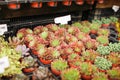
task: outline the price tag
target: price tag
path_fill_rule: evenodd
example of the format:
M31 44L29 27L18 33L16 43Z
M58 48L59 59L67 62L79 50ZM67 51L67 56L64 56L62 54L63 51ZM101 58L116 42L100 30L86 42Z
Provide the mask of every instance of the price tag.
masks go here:
M113 5L112 10L113 8L114 12L117 12L118 11L120 7L116 5Z
M71 15L66 15L68 16L57 17L53 20L55 21L53 22L63 24L68 24L68 21L71 21Z
M0 59L0 68L4 68L4 69L9 67L10 66L9 62L8 57L3 57L1 58Z
M7 24L0 24L0 35L3 35L4 33L4 32L8 31L7 26Z

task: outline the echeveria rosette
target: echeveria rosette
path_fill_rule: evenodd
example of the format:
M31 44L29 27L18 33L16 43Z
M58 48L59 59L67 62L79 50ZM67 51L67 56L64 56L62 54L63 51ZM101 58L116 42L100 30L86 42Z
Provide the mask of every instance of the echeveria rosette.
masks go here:
M90 28L85 26L83 26L81 30L83 32L87 34L91 33L90 32Z
M76 22L72 24L72 26L77 27L80 29L82 28L82 26L80 22Z
M50 45L53 47L59 46L60 44L60 40L58 39L53 39L50 41Z
M111 52L120 52L120 42L118 43L109 43L109 48Z
M108 77L105 73L99 72L95 73L94 72L92 80L108 80Z
M99 24L93 23L92 23L90 27L91 30L98 30L101 26Z
M40 33L40 37L44 39L46 39L48 36L48 31L43 31L45 32Z
M107 36L101 36L103 35L99 36L95 39L101 44L106 45L110 42L109 41Z
M65 70L63 72L62 70L61 76L62 80L79 80L81 76L80 75L79 70L78 70L74 68L70 68Z
M98 31L98 35L101 35L108 36L110 32L108 29L99 29Z
M93 22L92 23L101 25L102 24L101 20L95 19L91 21Z
M95 60L94 64L100 69L103 70L107 70L111 68L112 66L112 62L108 60L105 58L101 57L97 57Z
M111 22L112 21L108 18L103 18L105 17L101 18L102 23L105 24L110 24Z
M103 55L109 55L110 53L110 51L109 46L105 46L102 45L98 46L96 51L100 54Z
M7 68L6 68L4 73L2 74L0 74L0 77L5 76L12 76L13 75L22 73L21 69L22 71L22 67L23 68L27 65L23 63L20 63L19 60L21 58L21 54L16 52L15 50L9 47L3 47L1 50L0 54L0 58L1 58L5 56L7 56L10 64L11 65Z
M22 56L26 56L29 55L29 51L28 53L29 50L30 49L25 46L27 45L18 45L15 49L19 54L20 52Z

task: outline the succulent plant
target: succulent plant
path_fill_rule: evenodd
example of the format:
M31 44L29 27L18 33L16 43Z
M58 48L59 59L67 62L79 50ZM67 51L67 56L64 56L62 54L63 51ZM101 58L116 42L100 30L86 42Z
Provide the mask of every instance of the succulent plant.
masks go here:
M100 25L96 23L92 23L90 27L91 30L98 30L101 26Z
M114 64L119 65L120 63L120 54L118 53L111 52L108 56L108 60L112 62L112 64Z
M40 33L40 37L44 39L46 39L48 36L48 31L42 31L44 32Z
M53 39L52 41L51 39L50 45L53 47L59 46L60 44L60 40L58 39Z
M101 18L102 23L105 24L110 24L111 22L112 21L108 18L103 18L105 17Z
M111 16L109 19L114 23L118 21L118 18L116 17Z
M110 32L108 29L99 29L98 31L98 35L101 35L108 36Z
M90 32L90 28L85 26L83 27L82 27L81 31L87 34L91 33Z
M29 57L25 57L22 59L22 63L23 61L26 65L27 63L27 67L33 67L35 64L37 60L32 57L33 56L27 56Z
M109 55L110 53L110 51L109 46L106 46L100 45L96 48L98 49L96 50L99 54L104 55Z
M51 53L54 59L59 58L60 54L60 53L57 49L53 49L53 51L51 51Z
M92 39L88 39L84 44L87 49L96 49L98 45L98 42L96 40Z
M89 61L94 61L98 55L97 52L91 49L90 50L86 50L81 53L83 58L88 61L91 60Z
M96 73L97 67L93 65L92 64L87 62L83 62L80 67L80 71L82 75L83 74L89 76L93 74L95 71Z
M74 53L70 54L68 57L68 61L73 61L80 58L80 56L78 54Z
M55 69L59 71L61 71L67 69L68 67L67 61L66 61L62 59L56 59L58 60L54 60L51 64L51 68Z
M45 26L49 29L48 30L53 32L59 29L59 27L55 24L49 24Z
M107 70L107 73L111 79L118 80L120 79L120 69L118 68L112 68L114 69Z
M71 68L64 70L63 72L62 70L61 76L62 80L79 80L81 76L80 75L79 71L77 69L73 68Z
M99 72L95 73L94 74L92 80L108 80L108 77L105 73Z
M90 27L91 25L92 24L88 21L82 21L81 23L83 27L87 26L85 27Z
M82 28L82 26L80 22L76 22L71 25L77 27L80 29Z
M107 70L111 68L112 66L112 62L102 57L97 57L95 60L94 64L100 69L103 70Z
M106 36L101 36L103 35L99 36L95 39L101 44L104 44L105 45L109 43L108 37Z
M92 24L93 23L101 25L102 23L102 21L97 19L93 19L95 20L92 20Z
M85 36L85 33L81 32L78 33L77 32L75 36L78 38L78 40L82 40Z
M25 75L22 73L21 74L17 74L11 77L13 78L9 80L30 80L30 77Z
M120 42L118 43L109 43L109 48L111 52L120 52Z
M28 51L29 51L29 48L26 47L26 45L19 45L14 49L19 53L21 53L22 57L26 56L30 54Z
M27 65L23 63L20 63L19 59L21 58L21 54L16 52L15 49L14 49L10 46L9 46L8 42L7 42L2 38L0 36L0 58L7 57L8 57L8 61L10 65L10 66L4 69L4 73L2 73L1 72L0 77L5 76L11 76L16 74L20 74L23 72L21 71L22 69L23 68Z

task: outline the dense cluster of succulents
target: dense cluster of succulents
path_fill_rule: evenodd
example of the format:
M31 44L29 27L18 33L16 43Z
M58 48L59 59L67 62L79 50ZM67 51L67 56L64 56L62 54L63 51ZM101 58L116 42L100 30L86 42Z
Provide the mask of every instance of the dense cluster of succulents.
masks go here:
M58 76L62 76L61 77L62 80L77 80L81 79L90 80L107 80L110 78L114 78L111 76L116 76L120 75L114 71L109 71L114 69L114 64L119 70L120 60L120 54L119 56L120 48L120 43L109 43L109 36L110 32L107 28L103 28L103 24L108 24L112 22L116 22L118 20L112 17L108 19L106 18L101 18L101 20L94 20L91 22L88 21L76 22L71 25L63 25L49 24L45 26L38 26L32 29L27 28L23 28L18 31L16 35L18 37L9 38L9 42L1 41L4 39L0 39L1 40L0 47L0 58L7 55L9 59L11 67L8 67L9 72L5 68L5 73L1 74L0 73L0 77L3 76L9 76L13 75L14 79L18 79L19 78L17 77L20 73L20 79L19 77L20 80L22 76L26 79L29 79L25 77L27 76L22 75L21 74L21 70L29 72L30 68L33 74L32 76L33 80L41 79L48 80L55 80L52 75L52 73ZM39 66L38 63L41 65L49 65L52 72L51 74L48 69L49 68L44 68L44 69ZM91 38L91 34L94 34L95 38ZM102 72L99 70L106 70L106 72ZM111 75L112 72L116 75ZM84 78L87 76L87 79ZM31 56L31 55L35 57L31 57ZM38 62L37 64L37 60L38 58ZM113 21L111 20L114 19ZM17 71L19 72L14 72Z
M112 62L102 57L98 57L94 60L96 61L94 62L97 67L102 70L106 70L111 68L112 66Z

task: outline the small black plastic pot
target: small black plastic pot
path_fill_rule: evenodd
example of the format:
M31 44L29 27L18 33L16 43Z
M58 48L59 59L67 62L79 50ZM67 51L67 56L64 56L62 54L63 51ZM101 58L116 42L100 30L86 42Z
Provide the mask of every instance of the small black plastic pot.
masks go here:
M112 37L109 37L109 42L114 43L118 43L119 42L116 38Z
M118 37L117 33L110 33L109 37L112 37L117 39Z

